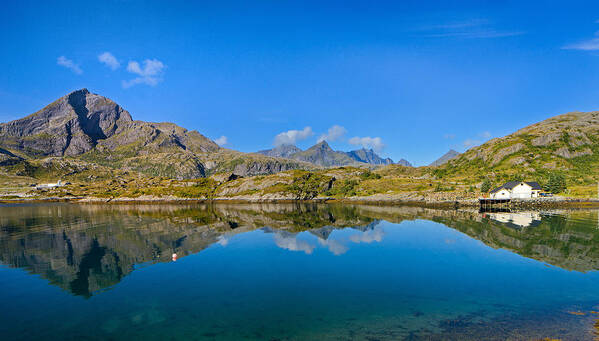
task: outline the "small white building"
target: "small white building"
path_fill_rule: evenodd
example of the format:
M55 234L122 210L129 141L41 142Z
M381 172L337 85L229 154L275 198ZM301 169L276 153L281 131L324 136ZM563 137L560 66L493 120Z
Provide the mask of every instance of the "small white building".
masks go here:
M541 190L541 186L536 182L511 181L492 190L490 193L491 198L496 199L503 199L526 198L534 198L538 197Z
M43 184L36 186L36 189L49 189L59 187L65 186L64 185L61 180L57 180L59 181L57 183L53 183Z

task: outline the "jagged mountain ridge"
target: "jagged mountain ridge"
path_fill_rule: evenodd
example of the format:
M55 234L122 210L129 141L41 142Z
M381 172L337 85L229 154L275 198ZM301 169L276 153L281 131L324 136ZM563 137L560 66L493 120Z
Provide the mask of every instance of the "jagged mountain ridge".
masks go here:
M272 149L264 150L257 152L264 155L287 158L311 163L319 166L328 167L354 165L388 165L394 163L392 159L388 158L383 159L371 149L364 148L347 152L333 150L326 141L322 141L304 151L293 145L284 145L278 146ZM399 164L411 167L412 165L406 160L402 159Z
M325 140L320 142L304 151L296 153L291 156L294 159L326 167L347 165L356 164L356 161L343 152L334 151Z
M395 163L391 158L387 158L383 159L371 149L362 148L362 149L350 151L345 153L356 161L362 162L370 164L381 165L387 165Z
M153 176L162 176L174 178L196 178L220 171L234 171L240 175L250 175L267 174L292 169L313 167L300 162L238 152L219 147L216 143L196 131L191 131L171 123L156 123L133 120L129 112L113 101L105 97L92 93L86 89L81 89L62 97L35 113L23 118L6 123L0 123L0 166L22 162L33 163L37 160L49 157L59 157L76 158L80 160L113 168L134 171ZM35 168L29 164L26 169Z

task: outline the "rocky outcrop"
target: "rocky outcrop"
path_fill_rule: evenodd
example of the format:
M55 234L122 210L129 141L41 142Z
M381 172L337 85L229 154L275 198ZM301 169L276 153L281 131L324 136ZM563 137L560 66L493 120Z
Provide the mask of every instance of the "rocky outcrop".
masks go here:
M523 149L524 145L522 143L518 143L501 149L494 153L492 157L491 165L495 165L497 164L506 157L519 151Z
M571 159L577 157L587 155L591 155L592 151L588 148L578 151L572 151L567 147L563 147L556 150L555 155L557 155L567 159Z
M249 160L241 164L236 165L233 170L233 173L243 176L250 176L264 174L271 174L280 172L299 168L297 163L284 163L277 160L257 161L253 161Z

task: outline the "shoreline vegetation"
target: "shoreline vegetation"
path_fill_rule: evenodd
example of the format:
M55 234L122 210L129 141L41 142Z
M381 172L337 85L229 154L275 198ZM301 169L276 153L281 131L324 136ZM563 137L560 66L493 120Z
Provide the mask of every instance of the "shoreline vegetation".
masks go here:
M14 176L0 177L0 203L62 201L89 203L105 203L214 202L269 202L276 203L299 202L334 202L355 204L416 206L445 208L478 207L480 197L488 197L484 187L499 186L499 180L493 181L490 186L486 178L477 183L467 177L447 179L432 176L425 167L416 168L391 165L372 170L358 167L343 167L315 170L291 170L273 174L243 177L231 172L219 173L203 178L178 180L164 177L150 177L134 172L100 169L78 172L60 177L64 185L53 187L44 187L44 183L56 183L54 172L35 176ZM599 200L591 197L594 188L572 186L551 197L542 197L530 199L512 199L511 208L599 207Z

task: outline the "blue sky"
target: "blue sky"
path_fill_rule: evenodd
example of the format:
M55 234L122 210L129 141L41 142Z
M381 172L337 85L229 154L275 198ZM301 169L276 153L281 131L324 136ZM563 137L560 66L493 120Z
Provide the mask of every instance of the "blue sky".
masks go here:
M93 2L27 1L7 1L0 13L0 121L12 120L31 113L72 90L84 87L114 100L130 112L136 120L171 121L215 139L226 136L226 147L246 152L269 148L277 141L294 141L303 149L326 137L334 149L348 150L370 145L394 160L405 158L417 165L427 164L451 148L461 151L492 138L505 135L525 126L564 112L599 110L599 4L591 2L505 1L417 1L296 1L209 2L193 4L175 1L97 1Z

